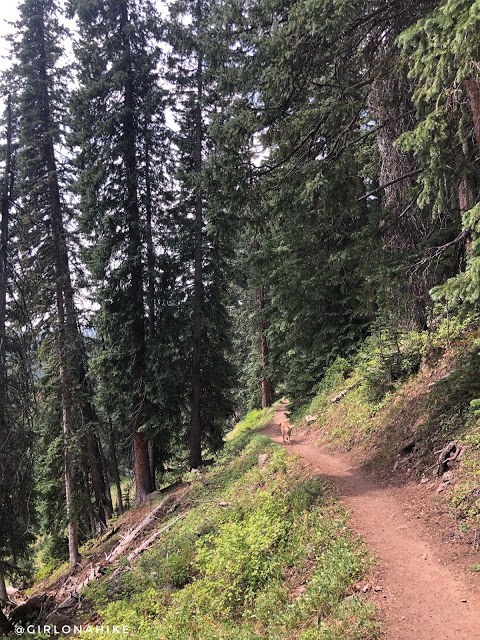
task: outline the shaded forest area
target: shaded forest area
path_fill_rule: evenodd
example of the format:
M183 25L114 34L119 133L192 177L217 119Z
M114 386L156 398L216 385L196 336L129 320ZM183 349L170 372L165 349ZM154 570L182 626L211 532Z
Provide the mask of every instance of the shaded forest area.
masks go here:
M2 129L2 202L0 252L0 600L6 600L5 579L18 580L29 573L34 542L45 558L80 560L79 545L105 529L112 514L128 507L130 481L139 503L186 467L199 468L220 447L234 417L286 395L295 409L313 398L325 372L338 358L353 359L363 341L380 329L396 345L400 336L414 330L429 331L442 316L478 313L480 205L480 2L416 0L372 2L368 0L180 0L158 8L148 0L71 0L60 6L52 0L24 0L11 42L11 67L1 82L6 106Z

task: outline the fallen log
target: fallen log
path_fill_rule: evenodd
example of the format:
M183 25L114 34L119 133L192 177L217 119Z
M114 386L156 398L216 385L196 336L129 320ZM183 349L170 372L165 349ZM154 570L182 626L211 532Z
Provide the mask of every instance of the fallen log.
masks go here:
M107 557L107 562L111 563L118 557L124 553L136 537L151 524L153 523L157 515L164 507L170 496L165 499L137 525L134 530L124 536L119 545L117 545Z
M173 520L163 527L157 530L138 547L131 552L127 557L129 563L133 561L137 556L150 547L157 538L179 520L187 515L187 512L178 516ZM117 567L111 576L111 580L113 578L124 570L124 568Z
M334 403L338 402L339 400L345 396L348 392L349 391L358 386L359 382L358 380L350 385L340 393L333 398L331 402Z
M187 513L183 513L178 516L163 527L156 531L148 538L138 547L130 553L127 557L128 561L134 560L137 556L150 547L153 543L161 534L169 529L174 524L179 520L187 515Z
M456 370L454 369L446 374L440 378L430 383L428 386L430 388L434 386L440 382L446 379L454 373L455 373Z

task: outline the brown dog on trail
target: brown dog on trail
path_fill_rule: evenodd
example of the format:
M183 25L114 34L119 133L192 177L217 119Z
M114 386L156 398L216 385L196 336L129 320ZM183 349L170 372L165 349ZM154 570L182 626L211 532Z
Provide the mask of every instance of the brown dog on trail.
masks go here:
M281 423L280 427L281 427L282 438L284 443L286 442L290 444L291 444L291 434L292 428L288 423L284 422L285 423Z

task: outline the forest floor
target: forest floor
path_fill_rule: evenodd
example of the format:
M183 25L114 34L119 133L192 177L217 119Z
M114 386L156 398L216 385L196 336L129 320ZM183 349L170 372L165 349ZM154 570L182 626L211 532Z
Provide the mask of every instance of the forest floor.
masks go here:
M293 433L291 445L285 445L288 449L309 464L319 476L332 481L344 506L350 511L349 523L352 530L361 536L378 561L369 584L363 586L363 591L370 591L379 608L386 627L385 640L480 640L480 574L468 570L478 558L470 546L447 535L451 528L451 517L446 513L439 512L435 504L436 493L431 491L435 486L412 482L399 486L394 486L373 472L359 466L344 454L330 454L317 445L318 432L306 430ZM262 432L277 443L282 444L279 423L287 420L285 403L279 406L272 420Z

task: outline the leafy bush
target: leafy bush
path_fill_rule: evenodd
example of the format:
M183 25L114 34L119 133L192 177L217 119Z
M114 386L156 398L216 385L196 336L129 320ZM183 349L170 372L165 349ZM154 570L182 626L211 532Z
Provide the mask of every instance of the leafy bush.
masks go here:
M404 334L392 326L386 326L378 325L374 332L365 342L363 348L358 356L356 369L364 383L367 400L374 402L378 402L389 392L393 391L398 383L404 381L419 370L422 357L426 352L428 338L426 333L411 332Z

